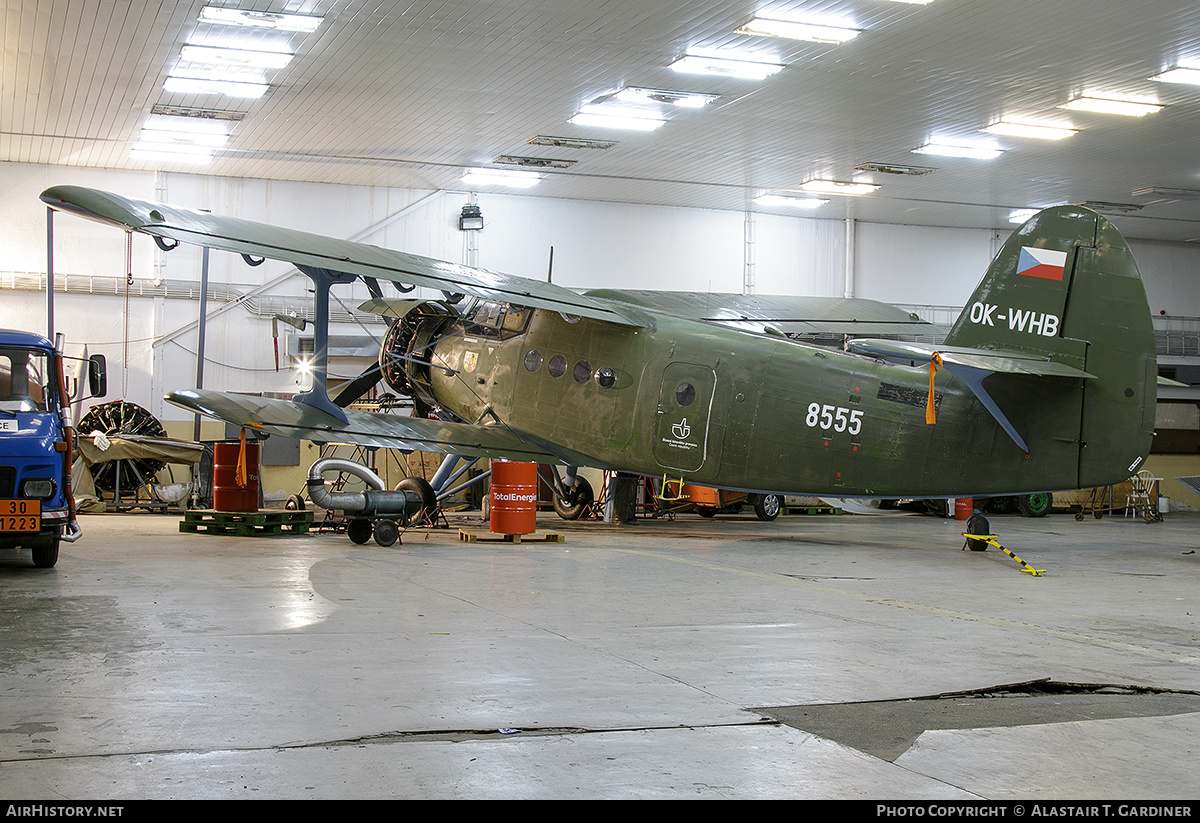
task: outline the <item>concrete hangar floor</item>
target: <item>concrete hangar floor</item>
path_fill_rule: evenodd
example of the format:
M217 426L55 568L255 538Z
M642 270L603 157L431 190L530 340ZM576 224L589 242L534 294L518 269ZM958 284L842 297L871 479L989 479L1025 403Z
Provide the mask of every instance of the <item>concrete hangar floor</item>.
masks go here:
M564 534L564 543L461 543L457 527L487 531L476 517L442 530L410 530L391 548L354 544L338 533L249 538L180 533L178 516L139 513L87 516L81 541L64 547L56 569L34 569L26 552L0 552L0 707L0 795L9 800L204 798L563 798L1180 799L1200 796L1195 742L1200 738L1199 514L1171 514L1160 524L1123 519L991 517L1002 544L1045 574L1033 577L997 550L963 552L962 522L928 517L785 516L770 524L748 517L646 521L623 527L539 517L539 529Z

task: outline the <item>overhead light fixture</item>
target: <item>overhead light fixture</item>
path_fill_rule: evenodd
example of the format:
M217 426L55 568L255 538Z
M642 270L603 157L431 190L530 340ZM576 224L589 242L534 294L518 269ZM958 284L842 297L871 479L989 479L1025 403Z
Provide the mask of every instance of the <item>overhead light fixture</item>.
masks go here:
M936 168L924 167L919 167L890 163L865 162L854 166L854 170L861 172L913 176L920 176L935 172Z
M152 114L147 120L143 127L144 131L148 130L195 136L217 136L227 140L229 130L228 121L214 118L201 118L190 116L168 115L152 110Z
M934 1L932 0L893 0L893 2L899 2L908 4L921 5L925 5Z
M184 146L203 146L217 148L224 146L228 141L228 135L223 133L199 131L189 132L173 129L157 129L147 126L142 129L140 139L143 144L148 144Z
M1062 126L1009 120L1003 119L981 130L994 135L1050 140L1058 140L1067 138L1076 134L1078 130L1073 128Z
M624 87L611 98L621 103L632 105L640 105L657 107L666 106L685 108L702 108L718 99L720 95L705 93L635 87Z
M1200 190L1155 186L1151 186L1137 189L1132 191L1132 196L1158 195L1166 197L1171 197L1189 199L1195 199L1200 198Z
M763 194L755 197L754 202L764 206L776 206L806 209L814 209L829 202L828 200L811 197L801 198L775 194Z
M499 165L511 165L530 168L568 169L575 165L579 161L558 159L530 157L511 155L498 155L492 162Z
M777 37L829 44L842 43L857 37L861 30L852 28L812 23L761 18L755 17L750 22L735 30L735 34Z
M541 180L542 175L530 172L501 169L471 168L467 170L462 177L463 182L469 185L487 186L491 185L515 188L528 188L537 184Z
M641 131L652 131L666 124L666 120L661 118L624 115L596 111L592 106L585 106L581 111L568 120L575 125Z
M686 54L670 65L671 69L683 73L714 75L744 79L764 79L782 70L784 66L778 63L730 56L715 56L696 54Z
M1153 102L1130 99L1105 98L1083 95L1062 104L1058 108L1070 110L1139 117L1162 110L1163 106Z
M198 63L246 66L268 69L281 69L289 63L294 55L289 52L256 50L200 45L184 45L181 50L181 57L184 61Z
M1176 67L1149 78L1150 80L1162 82L1177 83L1200 85L1200 68Z
M200 21L208 23L237 26L274 29L284 31L311 33L322 23L324 17L305 15L283 14L209 6L205 6L201 11Z
M154 104L151 109L151 114L164 116L164 121L177 118L184 122L194 123L209 120L233 122L239 122L245 118L245 112L216 109L208 109L199 107L177 106L161 104Z
M131 147L130 155L131 159L145 161L163 161L176 163L199 164L211 162L213 156L211 148L199 146L188 147L180 145L139 143Z
M850 195L861 195L870 193L881 187L877 184L862 182L852 182L818 179L805 182L799 187L803 190L829 194Z
M476 204L468 203L463 206L459 218L459 229L462 231L477 231L484 229L484 223L480 207Z
M184 94L220 94L232 97L255 99L262 97L269 88L269 84L234 81L169 76L164 84L164 89L169 92Z
M1126 214L1135 212L1140 210L1145 207L1140 204L1122 203L1107 201L1096 201L1086 200L1073 203L1073 205L1085 207L1101 213L1114 214Z
M528 140L526 144L571 149L599 149L603 150L611 148L617 145L617 141L611 141L582 138L575 138L538 135Z
M993 159L1000 156L1004 151L993 146L941 143L943 142L931 142L912 150L915 153L942 156L975 159Z
M1039 209L1027 208L1029 209L1020 209L1011 211L1008 216L1008 222L1014 224L1022 224L1026 222L1039 212Z

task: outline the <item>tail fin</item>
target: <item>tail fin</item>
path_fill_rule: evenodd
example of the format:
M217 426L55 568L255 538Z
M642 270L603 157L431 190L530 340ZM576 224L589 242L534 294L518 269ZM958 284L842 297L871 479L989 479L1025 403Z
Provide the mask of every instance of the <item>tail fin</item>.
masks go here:
M1148 453L1155 420L1157 361L1150 313L1142 281L1128 244L1113 224L1097 213L1080 207L1062 206L1044 210L1020 227L1005 243L944 342L949 346L1018 351L1082 368L1096 379L1083 379L1080 421L1061 421L1061 436L1079 439L1079 486L1115 483L1133 474Z

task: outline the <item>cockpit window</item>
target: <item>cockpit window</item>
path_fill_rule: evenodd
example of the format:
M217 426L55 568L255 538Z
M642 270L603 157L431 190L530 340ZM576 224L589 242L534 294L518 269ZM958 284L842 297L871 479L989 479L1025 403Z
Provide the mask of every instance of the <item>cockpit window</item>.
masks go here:
M0 411L12 412L21 411L47 411L47 400L49 381L53 379L48 358L44 353L20 349L0 349Z
M528 308L502 303L482 301L476 304L464 317L468 333L484 337L505 339L521 334L527 325L531 312Z

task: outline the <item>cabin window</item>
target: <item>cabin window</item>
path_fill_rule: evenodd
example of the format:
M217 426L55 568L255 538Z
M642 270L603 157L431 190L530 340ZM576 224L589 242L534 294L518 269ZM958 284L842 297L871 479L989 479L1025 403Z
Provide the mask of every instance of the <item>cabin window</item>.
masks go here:
M696 391L693 385L689 383L683 383L677 387L675 395L677 403L683 408L692 404L696 397Z
M567 367L567 360L561 355L556 355L552 357L547 366L549 374L554 378L560 378L565 374Z
M597 371L596 376L597 383L603 388L611 388L615 383L616 375L614 370L609 367L603 367Z
M536 372L540 367L543 361L542 353L535 349L527 352L524 359L524 365L527 371L532 372Z
M587 383L591 377L592 372L589 362L580 360L575 366L573 372L574 379L581 384Z

